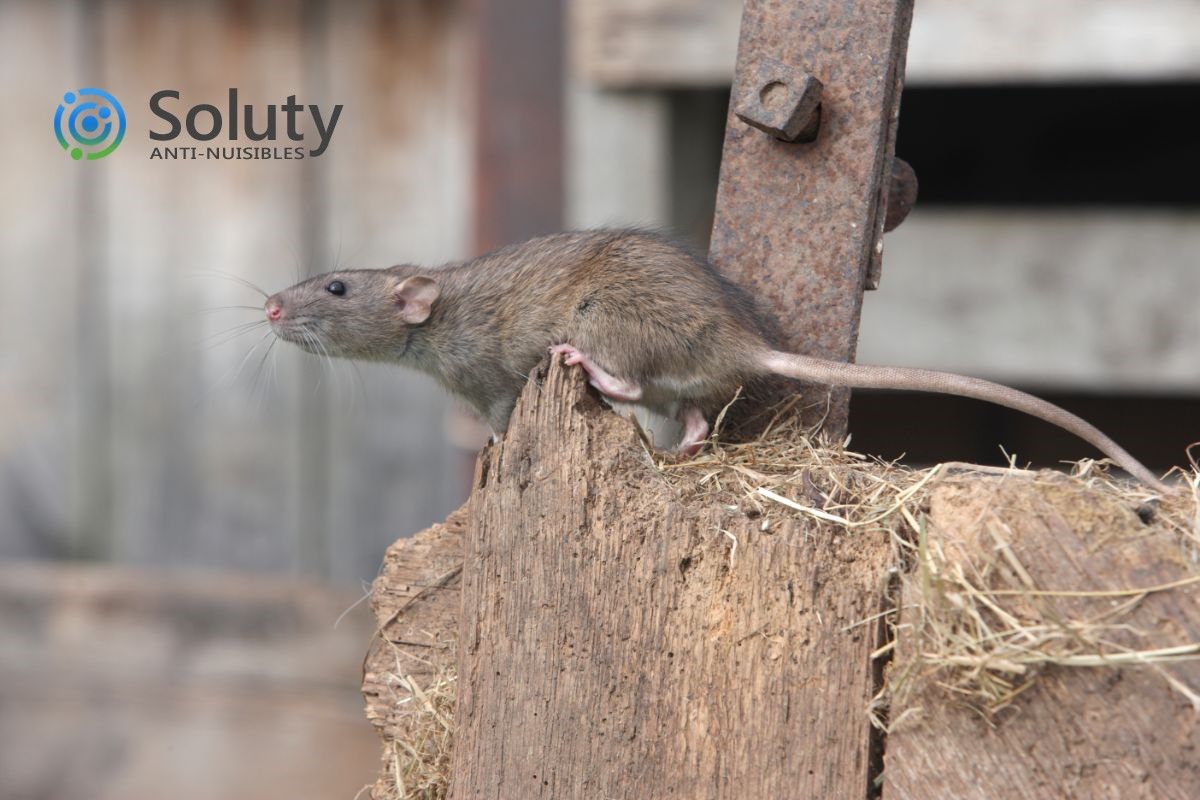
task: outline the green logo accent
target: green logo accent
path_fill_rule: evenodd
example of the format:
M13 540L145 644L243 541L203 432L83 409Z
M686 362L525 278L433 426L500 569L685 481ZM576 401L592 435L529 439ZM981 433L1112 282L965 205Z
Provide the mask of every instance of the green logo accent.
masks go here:
M97 160L113 152L122 141L126 130L126 117L123 108L114 96L104 90L93 88L84 88L76 92L66 92L54 115L54 130L61 147L69 153L74 160Z

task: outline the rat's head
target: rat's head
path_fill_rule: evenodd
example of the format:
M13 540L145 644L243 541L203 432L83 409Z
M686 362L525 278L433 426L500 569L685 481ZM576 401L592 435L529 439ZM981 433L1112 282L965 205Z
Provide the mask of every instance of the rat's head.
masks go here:
M396 360L407 352L411 330L427 322L440 289L434 278L409 272L402 268L377 270L345 270L328 273L303 281L268 298L263 309L272 329L277 336L315 354L374 360Z

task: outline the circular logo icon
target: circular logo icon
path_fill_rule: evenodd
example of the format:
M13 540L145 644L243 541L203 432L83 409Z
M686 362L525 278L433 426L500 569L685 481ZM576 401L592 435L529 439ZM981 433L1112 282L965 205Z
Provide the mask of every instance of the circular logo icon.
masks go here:
M55 113L54 120L55 133L60 144L75 160L96 160L104 157L117 148L124 136L126 128L126 118L123 108L113 95L103 90L94 88L84 88L74 92L66 92Z

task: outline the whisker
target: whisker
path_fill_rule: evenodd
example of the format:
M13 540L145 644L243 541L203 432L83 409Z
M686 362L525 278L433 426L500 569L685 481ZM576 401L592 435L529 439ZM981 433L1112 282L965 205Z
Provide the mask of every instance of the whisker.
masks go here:
M206 269L199 272L222 277L240 284L258 293L265 298L269 298L269 294L259 286L240 276L214 269Z
M210 335L201 340L209 345L206 349L210 350L228 343L257 328L268 324L266 320L259 320L251 322L243 323L238 325Z
M335 380L345 373L345 369L339 369L340 366L349 364L353 371L357 369L357 366L353 360L340 359L336 359L330 354L328 349L324 342L318 336L318 345L321 349L325 358L329 364ZM352 408L355 401L354 381L351 380L348 400ZM339 380L335 384L335 392L339 402L343 396L341 391L343 382Z
M270 344L259 361L256 370L255 378L252 387L251 393L252 397L257 397L256 402L256 409L261 409L263 400L266 398L267 388L264 384L262 393L258 392L259 381L263 373L263 368L268 358L273 350L279 339L275 338Z
M243 322L209 335L205 337L205 341L215 338L223 334L261 324L267 324L268 320L264 319L250 320L252 321Z
M191 312L195 316L205 316L221 312L233 310L250 310L260 312L264 309L258 306L242 305L230 305L224 306L201 309Z
M239 331L227 337L209 344L204 347L205 352L210 352L214 350L225 346L233 342L247 333L258 330L258 328L250 327Z
M302 339L312 348L311 353L317 357L321 370L313 390L314 396L318 393L323 382L326 371L326 367L325 362L319 349L317 340L314 333L305 329L301 329Z
M294 330L306 350L317 357L321 366L321 370L313 389L314 394L319 392L327 379L331 382L340 403L345 397L352 406L361 397L365 397L366 391L365 381L357 364L351 360L338 359L334 357L318 331L304 326L298 326ZM345 369L339 366L347 363L351 373L349 395L347 399L343 392Z
M319 349L318 355L322 364L322 380L327 372L332 378L336 378L336 366L332 357L318 334L314 330L312 333L312 339L315 345Z
M211 395L217 391L228 379L229 385L233 385L245 364L271 332L267 331L251 346L239 364L227 368L206 390L206 395Z
M231 383L235 382L240 375L245 366L258 348L262 343L272 333L268 330L264 335L257 340L252 347L242 359L232 377Z
M278 353L275 353L271 359L271 380L277 391L279 387L278 370Z
M303 304L290 311L293 316L324 299L321 295L317 295Z

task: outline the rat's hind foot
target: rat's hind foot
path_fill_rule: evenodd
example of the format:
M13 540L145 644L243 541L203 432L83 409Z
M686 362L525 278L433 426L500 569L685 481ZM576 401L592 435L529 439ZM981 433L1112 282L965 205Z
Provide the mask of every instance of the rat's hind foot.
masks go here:
M704 414L701 410L695 407L687 407L679 417L684 426L683 435L677 449L687 455L694 455L699 451L707 439L710 430Z
M564 363L569 366L580 365L588 376L592 386L605 396L615 401L635 403L642 398L642 389L638 384L615 377L596 364L587 356L569 344L564 343L548 348L552 354L564 356Z

